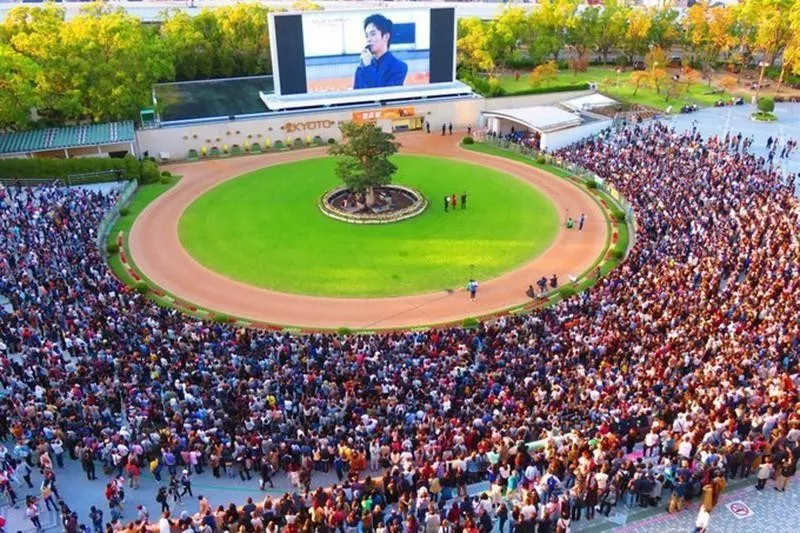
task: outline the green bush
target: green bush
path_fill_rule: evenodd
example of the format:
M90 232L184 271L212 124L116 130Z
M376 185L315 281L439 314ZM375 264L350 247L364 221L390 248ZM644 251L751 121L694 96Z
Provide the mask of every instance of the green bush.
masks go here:
M168 177L162 176L159 181L160 184L164 184L165 185L170 183L170 178Z
M470 145L474 144L474 140L472 136L465 136L462 140L462 144L466 145Z
M148 160L143 160L141 164L141 169L139 183L142 184L147 184L154 183L158 181L160 176L158 166L155 162Z
M238 144L234 144L231 149L230 153L233 155L238 155L242 154L242 149Z
M300 138L295 138L295 140L293 142L293 147L296 148L301 148L305 147L305 142Z
M199 157L198 153L196 149L190 149L188 153L188 159L196 159Z
M212 157L219 157L220 155L220 150L218 147L214 146L209 151L209 156Z
M118 254L119 250L119 245L115 242L109 242L106 246L106 252L110 255L114 255Z
M536 161L537 163L542 165L546 164L546 159L544 155L538 155L536 159Z
M0 165L0 178L41 179L65 179L71 175L106 171L121 170L124 179L138 179L140 175L140 168L139 161L133 156L129 154L122 158L77 158L69 159L47 158L37 158L29 159L15 158L3 159ZM97 177L97 181L108 181L110 177L101 175Z
M281 140L277 140L273 145L273 149L277 151L278 150L280 150L284 148L284 144Z
M232 318L228 315L224 314L214 314L212 320L216 323L230 323Z
M149 291L149 287L146 282L142 281L138 281L134 286L134 290L140 294L147 294Z
M123 207L119 209L119 212L120 216L124 217L130 214L130 210L126 207Z
M472 317L468 317L464 319L462 323L462 327L467 328L474 328L479 327L480 323L476 318Z
M624 222L626 219L626 213L618 209L612 209L612 218L619 222Z
M558 292L560 297L563 299L567 299L577 294L577 292L575 288L571 286L565 286L561 288L560 288Z
M313 144L317 146L319 146L323 144L323 140L322 140L321 136L317 135L313 138Z
M596 181L593 179L589 178L584 181L584 183L588 189L597 189L598 185Z
M759 98L757 105L758 109L763 113L770 113L774 111L775 107L775 102L774 98L766 96L768 97L763 97Z
M166 170L164 171L162 171L161 174L162 177L166 177L168 178L172 176L171 172Z
M336 331L337 335L342 336L350 335L353 331L349 328L345 327L339 327Z
M259 153L261 152L261 148L260 144L256 142L251 145L250 150L251 153Z
M329 146L330 145L336 144L336 140L333 138L329 138L327 142L328 142Z
M625 255L625 251L621 249L616 248L611 251L611 257L614 259L618 260L622 260L623 259Z

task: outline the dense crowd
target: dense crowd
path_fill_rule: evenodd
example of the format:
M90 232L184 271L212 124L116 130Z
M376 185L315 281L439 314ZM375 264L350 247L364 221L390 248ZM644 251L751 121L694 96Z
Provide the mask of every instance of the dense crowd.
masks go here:
M688 499L699 496L710 513L728 479L755 474L761 481L776 476L776 489L784 488L796 469L800 431L797 364L800 347L800 256L798 200L792 196L793 181L748 152L740 136L702 140L696 132L676 133L655 122L635 125L567 148L556 154L611 181L636 209L636 243L624 264L586 293L529 316L509 316L474 330L452 329L369 335L291 335L202 322L161 307L119 284L94 246L97 225L114 200L113 195L53 187L0 191L0 289L16 310L0 315L3 396L0 401L1 489L8 499L36 466L53 478L66 455L81 463L89 480L105 473L106 517L77 516L45 478L41 500L61 509L65 531L74 532L83 520L97 531L124 528L118 514L125 476L132 482L146 469L164 483L156 498L163 512L160 528L170 529L169 505L191 491L191 474L209 470L271 485L273 475L288 475L297 491L278 498L215 509L202 499L199 516L181 516L171 524L183 531L328 531L489 532L495 525L523 532L568 531L571 522L609 513L616 505L661 505L677 512ZM328 490L309 490L312 475L333 469L340 483ZM466 495L468 485L488 480L488 493L474 499ZM39 503L29 499L26 513L36 525ZM141 529L149 517L142 516L126 528Z

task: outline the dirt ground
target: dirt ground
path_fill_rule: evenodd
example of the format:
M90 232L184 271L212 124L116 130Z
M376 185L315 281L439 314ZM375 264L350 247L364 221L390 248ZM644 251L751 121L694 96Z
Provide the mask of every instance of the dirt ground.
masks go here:
M463 133L447 136L411 132L397 135L404 153L433 155L481 164L513 175L539 189L552 199L562 219L582 213L587 215L587 223L583 231L561 229L550 248L516 270L490 280L481 280L477 301L471 301L465 291L443 292L392 298L331 298L282 293L255 287L227 278L200 265L183 249L178 236L178 223L182 213L195 199L216 185L250 171L280 163L323 156L326 149L322 148L172 165L168 170L184 176L178 184L147 207L136 220L129 238L130 251L137 266L154 283L177 296L201 307L263 323L312 328L332 328L345 327L356 329L399 328L458 321L467 317L484 315L527 302L526 289L543 276L557 275L562 284L590 267L604 250L608 229L600 207L586 194L573 184L525 164L460 148L457 144Z

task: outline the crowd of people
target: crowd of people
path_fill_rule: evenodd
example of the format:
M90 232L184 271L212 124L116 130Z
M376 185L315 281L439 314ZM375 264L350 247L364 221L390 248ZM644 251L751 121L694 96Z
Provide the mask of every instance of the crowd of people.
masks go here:
M800 434L798 359L800 352L800 213L792 180L748 152L741 135L703 140L696 132L677 133L658 123L637 124L563 149L556 156L587 168L614 185L635 209L638 236L627 260L589 291L529 316L508 316L475 329L452 328L367 335L321 333L301 336L204 322L155 305L116 281L95 246L97 225L116 197L83 190L53 187L0 190L0 292L8 297L14 311L0 311L1 383L5 393L0 401L1 489L8 498L33 466L53 478L41 497L60 508L65 530L142 530L157 519L144 513L124 524L118 513L126 483L148 470L164 485L153 497L161 506L160 530L211 531L483 532L569 531L570 524L625 505L660 505L676 513L692 498L701 497L704 512L711 513L728 479L754 475L765 482L775 474L778 491L784 489L795 472ZM192 496L191 476L205 470L271 486L273 477L287 475L296 489L283 496L215 508L203 498L198 516L170 516L170 504ZM108 510L71 510L53 480L66 456L82 465L89 486L106 492ZM334 471L339 483L327 489L310 490L312 477L321 471ZM470 497L467 486L487 482L484 494ZM41 503L30 498L26 505L32 523Z
M541 143L541 134L537 131L526 130L528 131L517 130L513 125L508 133L489 131L488 135L496 139L500 138L512 143L534 150L539 150Z

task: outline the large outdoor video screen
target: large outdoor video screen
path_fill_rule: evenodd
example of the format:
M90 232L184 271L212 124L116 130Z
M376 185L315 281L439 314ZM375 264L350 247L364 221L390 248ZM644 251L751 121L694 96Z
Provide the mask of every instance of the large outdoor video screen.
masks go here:
M423 8L345 11L324 11L295 14L277 14L271 16L271 34L274 71L276 75L276 93L283 95L310 93L341 93L355 90L415 86L454 81L454 62L455 14L453 8L431 9Z

